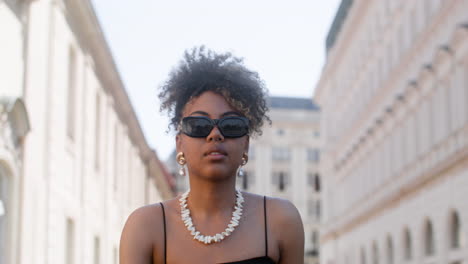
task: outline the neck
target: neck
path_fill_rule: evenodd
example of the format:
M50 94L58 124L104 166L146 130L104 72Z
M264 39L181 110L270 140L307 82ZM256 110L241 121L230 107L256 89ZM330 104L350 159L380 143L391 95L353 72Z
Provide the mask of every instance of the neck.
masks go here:
M190 193L188 197L188 205L191 211L196 212L197 215L206 215L204 216L222 214L227 212L231 213L236 200L235 178L232 179L235 180L217 182L207 181L196 181L190 180Z

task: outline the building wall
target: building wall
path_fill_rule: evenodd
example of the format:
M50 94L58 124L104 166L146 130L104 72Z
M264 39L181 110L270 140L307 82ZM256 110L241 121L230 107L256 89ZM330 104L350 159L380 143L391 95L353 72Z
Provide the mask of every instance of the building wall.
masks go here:
M0 58L3 58L0 62L0 88L1 86L0 95L4 96L7 94L11 96L18 96L22 94L23 80L23 72L24 68L23 61L23 23L21 19L22 8L20 2L16 0L2 0L0 3L0 31L2 35L2 47L0 50Z
M22 119L31 128L27 136L17 141L16 150L4 146L17 137L13 132L12 140L4 132L0 138L0 153L8 152L19 160L10 161L0 155L0 162L14 168L9 170L2 169L2 179L8 177L12 179L9 183L9 207L14 204L17 212L8 213L9 230L8 238L1 237L0 245L5 245L6 258L0 263L118 263L118 250L121 230L128 215L136 208L149 203L157 202L172 195L171 185L163 174L155 153L149 147L143 135L89 1L76 0L58 1L47 0L17 1L0 1L0 24L2 36L10 42L0 53L8 59L0 61L1 71L8 73L8 78L0 78L1 85L0 98L16 98L25 104Z
M21 15L23 11L20 1L10 1L0 1L0 28L2 43L2 47L0 51L0 92L0 208L0 263L16 263L17 255L10 250L10 245L18 243L17 231L19 228L18 220L20 215L19 205L20 206L21 177L23 137L27 134L28 128L22 131L21 127L27 128L29 124L23 100L18 97L22 94L23 87L24 67L24 52L23 23Z
M23 101L20 99L12 97L0 96L0 263L13 263L16 259L16 255L8 249L11 244L16 244L18 240L17 231L19 228L18 221L20 214L21 170L23 162L22 160L23 154L23 141L30 128L27 113Z
M318 242L314 242L312 237L319 232L320 207L317 212L317 204L321 204L320 190L315 190L314 177L320 178L320 173L318 168L321 145L320 130L320 113L316 110L292 109L285 109L270 107L269 115L272 121L272 126L265 125L263 129L263 135L259 137L254 137L250 139L249 161L244 167L246 178L240 177L237 182L238 187L247 191L259 194L287 199L296 205L301 215L305 231L305 239L306 263L316 263L316 257ZM307 154L313 152L318 154Z
M468 15L468 1L419 0L415 1L364 1L354 1L334 45L328 52L328 58L316 90L315 98L322 108L323 132L325 143L321 167L324 177L324 225L321 238L321 263L372 263L374 254L382 263L403 263L401 251L406 247L401 238L405 227L411 232L414 255L409 262L414 263L454 263L459 260L466 261L468 252L466 242L458 249L450 249L447 230L454 226L449 220L451 213L456 211L460 220L462 241L467 241L468 219L462 198L468 191L465 183L468 177L467 157L468 153L468 78ZM431 257L424 256L423 246L427 239L421 234L426 221L433 222L436 251ZM393 261L385 262L390 254L394 256ZM361 254L365 256L366 262L362 260Z

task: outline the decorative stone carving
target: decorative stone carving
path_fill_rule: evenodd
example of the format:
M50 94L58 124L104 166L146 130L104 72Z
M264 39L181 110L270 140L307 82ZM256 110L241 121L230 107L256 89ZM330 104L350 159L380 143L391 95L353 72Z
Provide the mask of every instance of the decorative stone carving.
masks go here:
M24 138L30 129L29 120L25 106L22 100L18 98L0 97L0 148L6 149L8 152L12 153L16 160L19 161L20 150L21 150L20 146Z

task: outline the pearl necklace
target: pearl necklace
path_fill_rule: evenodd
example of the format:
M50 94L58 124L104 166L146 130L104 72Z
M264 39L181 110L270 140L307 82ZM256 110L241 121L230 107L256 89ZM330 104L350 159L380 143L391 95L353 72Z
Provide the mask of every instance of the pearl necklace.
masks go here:
M193 239L205 244L208 244L220 242L231 234L239 224L240 219L242 214L242 206L244 199L242 193L238 190L236 190L236 204L234 207L234 211L230 222L227 227L223 232L215 234L214 236L207 236L203 235L198 231L196 230L190 215L190 211L187 204L187 198L190 191L189 190L183 194L179 200L181 209L181 218L188 230L193 237Z

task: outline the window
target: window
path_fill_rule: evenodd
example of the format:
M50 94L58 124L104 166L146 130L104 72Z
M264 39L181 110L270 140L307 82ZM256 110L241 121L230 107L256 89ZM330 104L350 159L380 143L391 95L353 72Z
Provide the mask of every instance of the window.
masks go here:
M313 132L314 137L319 138L320 136L320 131L317 130Z
M282 192L285 191L286 188L289 183L289 178L286 172L279 171L281 172L273 172L273 184L276 185L277 185L278 190Z
M75 106L76 84L76 56L75 52L72 47L69 48L68 75L68 79L67 102L67 121L66 119L67 133L68 137L72 140L74 140L75 134Z
M127 175L132 175L134 171L134 160L133 149L131 145L128 151L128 156L127 161L128 167L127 165L128 172L127 170ZM128 206L131 206L132 201L133 197L133 184L134 186L133 180L129 179L126 185L126 186L128 198L126 199L127 201ZM177 190L182 190L182 188L185 189L185 186L183 186L183 181L182 181L176 177L180 176L179 174L174 172L172 175L173 175L174 179L176 179Z
M308 179L308 185L313 187L314 191L316 192L320 192L321 185L320 181L320 177L318 173L309 173L308 176L307 181Z
M379 255L378 248L376 242L374 242L372 248L372 264L378 264L379 262Z
M99 170L100 150L100 142L101 118L100 113L101 115L101 105L100 98L99 94L96 94L95 111L95 147L95 168Z
M114 264L119 264L119 256L117 247L114 247L113 252Z
M405 50L405 33L404 35L405 25L402 24L404 23L399 23L401 24L397 26L398 30L397 37L398 44L397 42L396 59L396 65L400 64L401 58Z
M92 263L96 264L99 264L100 262L100 240L98 236L94 237L94 255L93 253L94 262Z
M318 200L316 202L316 214L317 220L320 220L321 216L321 202L322 201Z
M312 249L312 250L316 250L315 251L319 249L319 237L318 232L319 231L315 230L312 233L311 239Z
M433 228L432 224L430 220L427 220L424 227L424 250L425 256L433 256L435 252L434 236L433 232Z
M320 153L318 149L307 149L307 161L314 162L319 162L320 157Z
M387 238L387 264L393 264L394 262L394 251L392 238L389 235Z
M64 263L70 264L74 263L74 249L75 247L74 242L75 236L74 223L72 219L68 218L66 221L66 227L65 248L65 261Z
M365 249L362 247L360 251L360 263L362 264L366 264L366 258Z
M275 161L285 161L290 160L290 152L288 148L284 147L273 147L272 152L272 159Z
M450 218L449 226L450 232L449 230L450 239L449 237L450 244L450 248L453 249L457 249L461 247L462 236L462 232L459 218L458 213L454 211L453 213L452 211Z
M429 22L429 19L431 15L431 11L430 8L431 10L430 3L432 1L423 1L424 4L423 9L424 22L427 23Z
M280 191L284 191L286 183L285 176L285 174L281 173L279 175L279 185L278 187Z
M316 175L315 173L314 180L314 189L316 192L320 192L321 188L321 186L320 177L318 173Z
M8 217L9 219L8 211L9 207L8 206L8 199L9 195L8 191L10 190L9 185L7 172L0 163L0 263L5 263L7 254L6 247L9 243L8 242L7 232L8 228Z
M418 10L417 8L413 8L410 12L409 21L409 35L411 39L412 43L418 32L418 25L417 18L418 20L417 10Z
M242 178L242 186L243 190L248 190L249 184L249 179L248 179L250 175L249 174L247 171L244 171Z
M309 216L313 216L315 209L315 204L313 200L308 200L307 203L308 210L308 214Z
M466 74L464 71L464 65L461 65L455 68L456 73L452 78L452 82L450 86L451 102L453 103L450 105L451 109L451 115L453 119L452 126L452 131L456 130L463 127L468 112L467 105L468 107L468 102L465 101L468 97L465 95L468 89L466 89L466 83L468 83L468 78L465 82L464 78L464 74L468 75L468 71Z
M404 260L408 261L412 259L412 243L410 231L409 231L407 227L404 232L403 244L404 248L404 257L403 255Z
M116 123L114 129L114 147L113 145L114 151L114 181L113 183L114 191L117 191L118 187L119 173L120 164L119 163L120 152L119 145L120 147L119 140L119 130L118 123Z

